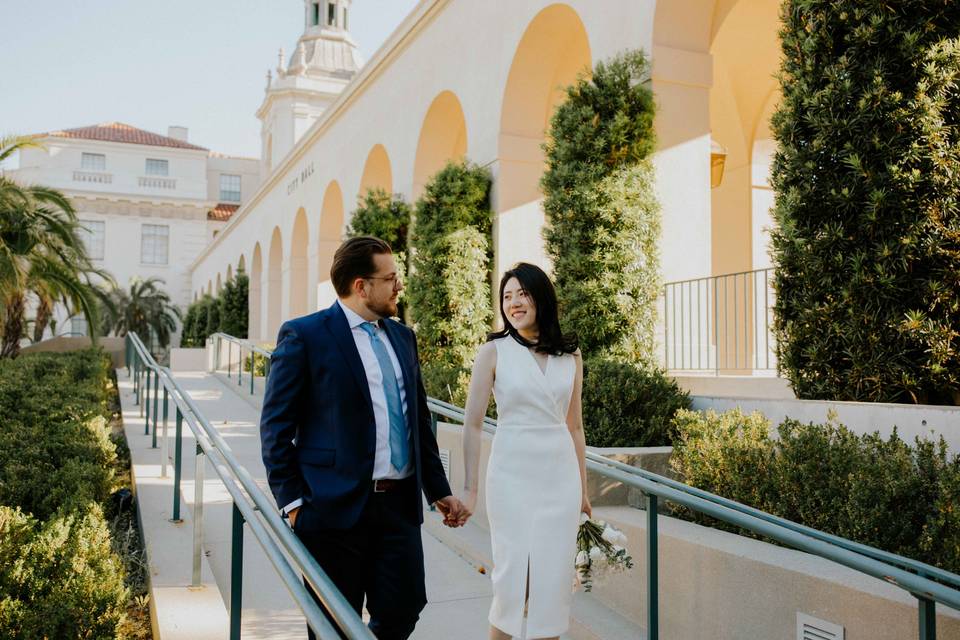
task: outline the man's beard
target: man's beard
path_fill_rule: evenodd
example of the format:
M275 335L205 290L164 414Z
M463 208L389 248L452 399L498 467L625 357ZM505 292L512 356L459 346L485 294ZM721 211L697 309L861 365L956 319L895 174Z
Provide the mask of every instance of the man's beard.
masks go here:
M376 314L382 318L389 318L397 315L398 309L396 302L389 299L383 302L375 304L368 303L367 307L369 311Z

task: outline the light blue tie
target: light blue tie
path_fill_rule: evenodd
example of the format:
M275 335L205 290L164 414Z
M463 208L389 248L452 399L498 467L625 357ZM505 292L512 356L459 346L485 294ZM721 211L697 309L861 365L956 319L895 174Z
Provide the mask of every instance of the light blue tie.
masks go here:
M408 430L403 413L398 381L391 359L385 346L377 334L373 323L367 322L358 325L368 334L382 374L382 385L386 397L389 419L389 442L391 453L390 460L391 464L397 471L401 471L407 466L409 454L408 449Z

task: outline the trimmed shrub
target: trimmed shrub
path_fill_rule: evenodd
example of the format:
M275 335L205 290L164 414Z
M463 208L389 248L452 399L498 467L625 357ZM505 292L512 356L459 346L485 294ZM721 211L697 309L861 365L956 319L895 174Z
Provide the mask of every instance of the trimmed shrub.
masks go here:
M553 264L564 329L576 333L587 357L610 357L652 365L654 361L654 335L657 299L660 293L659 260L660 212L654 191L654 173L650 155L655 151L654 122L655 104L649 80L649 61L639 50L597 64L591 77L583 76L567 90L567 99L552 116L549 141L545 146L547 168L541 182L546 218L544 236Z
M220 305L218 299L210 297L205 307L207 313L203 339L205 343L206 338L220 330Z
M779 76L783 98L771 124L778 146L770 180L776 192L771 252L775 265L775 328L780 369L800 398L960 405L960 105L960 5L949 0L881 2L787 0L781 8L782 63Z
M413 238L414 257L409 289L410 310L418 336L420 358L425 386L429 395L462 406L465 401L471 365L477 348L484 340L491 323L490 286L492 213L489 208L490 177L487 170L467 163L450 163L430 180L417 206Z
M236 276L226 282L217 301L219 308L219 331L238 338L246 339L248 334L249 297L249 278L242 270L238 270Z
M365 236L375 236L387 242L393 248L400 276L403 280L410 271L409 259L408 234L411 221L412 209L400 194L391 195L382 189L377 188L367 191L359 201L357 208L352 214L347 233L348 237ZM398 295L399 318L406 318L405 290Z
M760 414L744 415L737 410L726 413L679 411L676 420L679 437L671 463L687 483L784 518L830 533L956 572L960 569L960 492L960 456L948 457L945 441L917 440L912 448L894 433L887 440L876 434L858 435L832 420L825 424L804 424L788 419L779 426L779 439L770 436L770 423ZM688 518L735 532L735 527L680 509Z
M628 363L599 358L585 360L582 398L585 435L587 446L604 447L630 447L667 446L673 443L675 431L672 421L676 411L690 408L690 395L681 390L674 381L656 369L649 369Z
M106 500L113 487L112 463L115 458L115 448L109 437L108 417L109 361L100 351L84 351L67 354L31 354L12 361L0 361L0 413L4 418L0 423L0 504L19 507L43 521L59 510Z
M210 335L208 329L210 307L218 304L214 298L206 294L190 305L187 310L181 341L183 347L205 347L206 338Z
M128 592L124 584L122 562L112 551L109 532L99 506L91 504L84 508L64 511L43 523L15 508L0 505L0 636L7 638L116 638L119 625L124 621Z

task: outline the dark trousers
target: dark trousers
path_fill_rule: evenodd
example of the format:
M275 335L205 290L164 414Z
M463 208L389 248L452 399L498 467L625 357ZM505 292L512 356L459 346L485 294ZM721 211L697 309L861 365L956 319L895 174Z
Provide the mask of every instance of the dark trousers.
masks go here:
M294 531L359 615L365 598L370 617L369 628L379 640L406 640L413 630L426 601L422 540L418 521L419 495L415 478L409 478L389 492L371 493L357 524L348 529L325 529L313 526L311 508L306 502L297 515ZM308 628L309 640L315 640L315 633ZM315 600L321 604L312 589L307 585Z

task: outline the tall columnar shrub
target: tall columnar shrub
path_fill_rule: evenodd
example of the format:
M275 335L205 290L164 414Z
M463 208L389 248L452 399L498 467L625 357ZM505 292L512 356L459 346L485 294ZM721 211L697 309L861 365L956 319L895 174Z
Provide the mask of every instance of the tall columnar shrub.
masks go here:
M362 236L366 235L381 238L389 244L394 251L400 277L404 280L409 271L409 258L410 254L408 246L412 209L399 193L392 196L381 188L367 190L359 201L357 209L353 212L347 233L348 237ZM401 291L398 298L399 316L403 319L406 315L405 306L406 291Z
M413 257L408 300L418 336L420 357L427 393L435 397L462 405L465 401L468 376L477 347L482 343L491 324L490 287L492 214L489 207L490 176L487 170L468 163L450 163L432 178L417 204L412 240Z
M775 327L780 368L801 398L960 404L960 37L960 4L952 0L909 0L886 2L787 0L782 7L781 104L772 122L779 148L773 163L772 182L776 192L772 254L776 269Z
M240 269L234 277L226 282L217 301L219 308L219 315L220 319L219 330L229 335L243 339L247 338L248 330L249 300L249 277Z
M631 52L597 64L592 76L583 76L567 90L567 98L552 117L549 140L545 146L547 169L541 181L547 223L544 232L547 250L552 259L565 330L576 332L587 357L607 356L645 363L653 363L657 297L660 291L658 240L660 235L660 210L654 194L654 175L651 156L655 148L653 93L648 85L649 63L643 52Z

